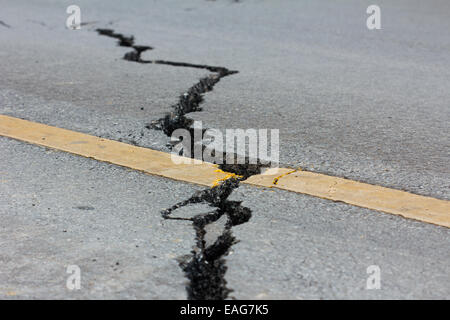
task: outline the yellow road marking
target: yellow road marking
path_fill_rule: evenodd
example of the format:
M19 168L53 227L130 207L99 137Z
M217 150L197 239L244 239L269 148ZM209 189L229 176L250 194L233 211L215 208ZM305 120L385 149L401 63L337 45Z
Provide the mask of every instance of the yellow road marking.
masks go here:
M218 182L234 175L220 170L217 165L204 162L184 164L175 164L172 160L170 154L89 135L6 116L0 114L0 135L83 156L145 172L151 174L178 180L212 187ZM244 183L255 186L270 187L306 194L335 201L339 201L358 206L401 216L450 228L450 201L441 200L429 197L421 196L402 191L321 174L284 168L268 170L265 174L251 176ZM183 158L188 162L192 159Z
M306 194L313 196L335 201L340 201L345 203L401 216L450 228L450 201L441 200L429 197L417 195L407 192L345 179L312 172L302 171L289 172L289 169L279 169L288 173L278 180L276 185L273 185L273 178L281 174L271 175L262 175L252 176L244 182L253 185L265 187L274 187L285 190Z
M122 166L145 172L146 173L207 186L213 186L214 181L225 178L229 173L221 172L217 172L218 166L213 164L202 162L196 164L188 158L178 157L191 164L175 164L171 158L171 154L166 153L93 136L81 133L24 120L7 116L0 115L0 135L55 149Z

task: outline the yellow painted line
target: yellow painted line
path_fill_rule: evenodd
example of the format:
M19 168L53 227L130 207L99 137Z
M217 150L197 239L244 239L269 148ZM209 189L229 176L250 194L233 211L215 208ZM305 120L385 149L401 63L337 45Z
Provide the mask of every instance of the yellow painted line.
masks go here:
M188 158L178 157L178 161L183 158L188 164L175 164L170 154L102 138L6 116L0 114L0 135L60 150L156 175L173 179L211 187L220 182L234 175L220 170L217 165L204 162L194 163ZM402 191L316 173L285 168L270 169L263 174L250 177L244 183L255 186L271 187L306 194L335 201L339 201L358 206L401 216L450 228L450 201L441 200L429 197L421 196Z
M216 165L204 162L197 164L189 158L178 157L178 160L186 160L187 164L176 164L172 161L171 154L131 145L119 142L42 124L3 115L0 115L0 135L55 149L114 164L145 172L151 174L182 181L194 183L207 186L213 186L214 182L225 178L229 173L218 171L218 166Z
M269 172L263 175L256 175L251 177L244 182L254 186L271 187L301 193L334 201L338 201L357 206L402 216L408 218L443 226L450 228L450 201L441 200L429 197L417 195L407 192L359 182L312 172L302 171L281 168L277 170L272 174ZM281 176L277 181L276 185L274 185L274 178Z

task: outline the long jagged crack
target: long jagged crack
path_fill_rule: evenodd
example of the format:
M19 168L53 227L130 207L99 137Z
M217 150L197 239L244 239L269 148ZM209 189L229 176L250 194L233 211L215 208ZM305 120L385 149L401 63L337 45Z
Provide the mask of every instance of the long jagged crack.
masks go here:
M227 269L224 257L228 254L231 247L237 242L236 238L232 235L232 227L247 222L251 217L251 211L248 207L243 207L239 201L233 201L227 200L233 190L239 186L240 178L232 177L215 187L198 192L188 199L176 204L170 208L161 212L164 219L180 219L192 221L193 226L196 233L196 244L190 255L180 260L180 265L190 282L187 288L189 299L198 300L221 300L226 299L231 291L226 285L225 274ZM197 204L199 203L206 203L216 209L207 213L197 215L191 218L174 218L170 216L175 210L180 208L189 204ZM222 231L215 241L209 243L206 239L207 231L208 226L219 222L220 220L224 220Z
M251 209L242 206L241 202L227 200L233 190L239 187L240 181L261 172L263 165L259 159L252 161L246 156L243 164L236 164L236 155L218 151L222 153L225 163L219 164L220 170L231 173L223 179L216 181L213 187L196 193L192 197L173 206L161 212L163 219L182 220L191 220L196 234L196 243L191 254L178 261L190 282L187 288L189 299L226 299L231 291L226 285L225 274L227 269L224 258L228 253L237 240L232 234L232 227L249 221L251 214ZM178 101L165 116L147 125L148 129L162 130L169 138L176 129L185 129L190 131L191 137L195 136L192 119L187 117L188 113L201 111L201 104L204 99L204 94L213 90L214 86L224 77L237 73L238 71L228 69L224 67L160 60L148 60L142 59L142 53L153 49L153 47L136 45L133 36L126 36L109 29L96 29L99 34L117 39L118 46L133 48L123 56L123 60L144 64L161 64L173 66L205 69L213 73L201 79L180 96ZM207 213L188 218L173 217L171 214L176 210L187 205L205 203L216 209ZM212 241L207 239L209 234L208 229L215 224L222 225L222 232ZM203 129L201 133L201 146L203 151L206 147L203 143L203 135L207 129ZM192 137L190 143L193 151L195 142ZM212 149L213 155L216 151ZM194 153L190 156L194 158Z
M146 129L162 130L169 138L176 129L185 129L190 131L192 137L190 142L191 148L190 150L194 150L194 135L193 120L186 116L188 113L202 111L200 104L204 101L204 94L213 90L214 86L223 78L230 75L238 73L238 71L219 66L212 66L201 64L197 64L160 60L145 60L141 58L141 54L146 51L154 49L150 46L136 45L134 36L128 36L118 33L111 29L96 29L100 35L111 37L116 39L119 46L132 48L133 50L124 55L123 59L129 61L146 64L163 64L172 66L204 69L214 73L201 79L180 96L178 101L165 116L148 124ZM242 164L236 164L236 155L213 150L213 154L217 152L223 154L219 158L224 160L223 163L219 163L219 168L225 171L241 175L247 178L252 175L261 173L261 169L271 164L263 163L258 159L253 161L246 156ZM207 129L202 129L201 137L207 131ZM207 147L202 143L201 147L202 151ZM191 153L190 155L193 159L196 153Z

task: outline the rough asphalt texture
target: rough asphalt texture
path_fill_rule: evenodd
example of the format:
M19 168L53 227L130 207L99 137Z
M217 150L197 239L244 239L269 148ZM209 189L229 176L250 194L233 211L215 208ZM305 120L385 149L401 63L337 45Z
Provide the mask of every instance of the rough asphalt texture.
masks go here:
M0 62L0 113L166 151L167 137L161 132L144 128L147 123L161 117L187 88L209 73L204 70L162 65L141 65L120 59L129 49L117 47L111 39L98 36L94 28L112 28L124 34L133 34L138 44L154 46L143 58L223 66L240 72L221 80L205 98L202 112L189 115L210 128L280 128L281 163L450 200L449 130L450 72L449 2L445 1L377 1L382 11L382 30L370 31L365 27L366 9L372 1L209 1L136 1L131 5L116 1L78 1L84 22L94 22L75 32L65 29L65 6L54 2L0 1ZM186 299L186 280L175 259L191 251L195 235L189 222L163 220L159 211L188 198L201 187L163 179L0 137L0 298L123 298ZM448 229L368 210L288 192L241 186L231 197L252 210L252 220L232 229L238 242L226 258L228 270L225 276L235 298L448 298L450 294L450 242ZM76 264L82 269L82 291L66 290L66 266ZM375 264L381 267L382 290L365 290L367 266Z

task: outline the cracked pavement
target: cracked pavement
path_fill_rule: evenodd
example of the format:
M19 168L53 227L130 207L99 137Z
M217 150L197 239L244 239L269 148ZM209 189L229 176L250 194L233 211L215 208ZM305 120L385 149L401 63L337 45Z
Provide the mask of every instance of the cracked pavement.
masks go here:
M214 83L214 90L204 95L200 112L189 113L188 118L202 120L207 128L280 128L280 164L344 177L450 200L449 133L449 40L448 2L435 0L426 7L418 1L378 1L383 13L382 32L369 32L364 25L368 1L231 1L138 1L131 6L117 1L79 1L83 21L91 22L75 32L65 29L65 6L51 2L1 1L0 52L0 113L168 152L166 133L146 128L151 121L163 118L193 84L211 75L211 71L191 66L224 66L240 72ZM0 298L175 299L206 297L248 299L362 299L449 298L450 291L450 242L448 229L357 207L278 190L239 186L226 200L252 211L250 220L231 229L223 215L198 229L190 220L164 220L160 212L186 200L205 188L152 176L92 160L0 137ZM219 263L220 292L193 294L192 279L182 271L196 266L187 256L191 251L203 253L223 234L234 244L213 259ZM133 52L96 33L97 28L112 29L126 36L134 35ZM82 269L82 290L70 292L66 287L66 266L76 264ZM382 290L365 290L367 266L376 264L381 268ZM214 207L184 206L185 217L202 216ZM161 63L133 63L129 61L157 61ZM191 65L176 66L175 61Z

